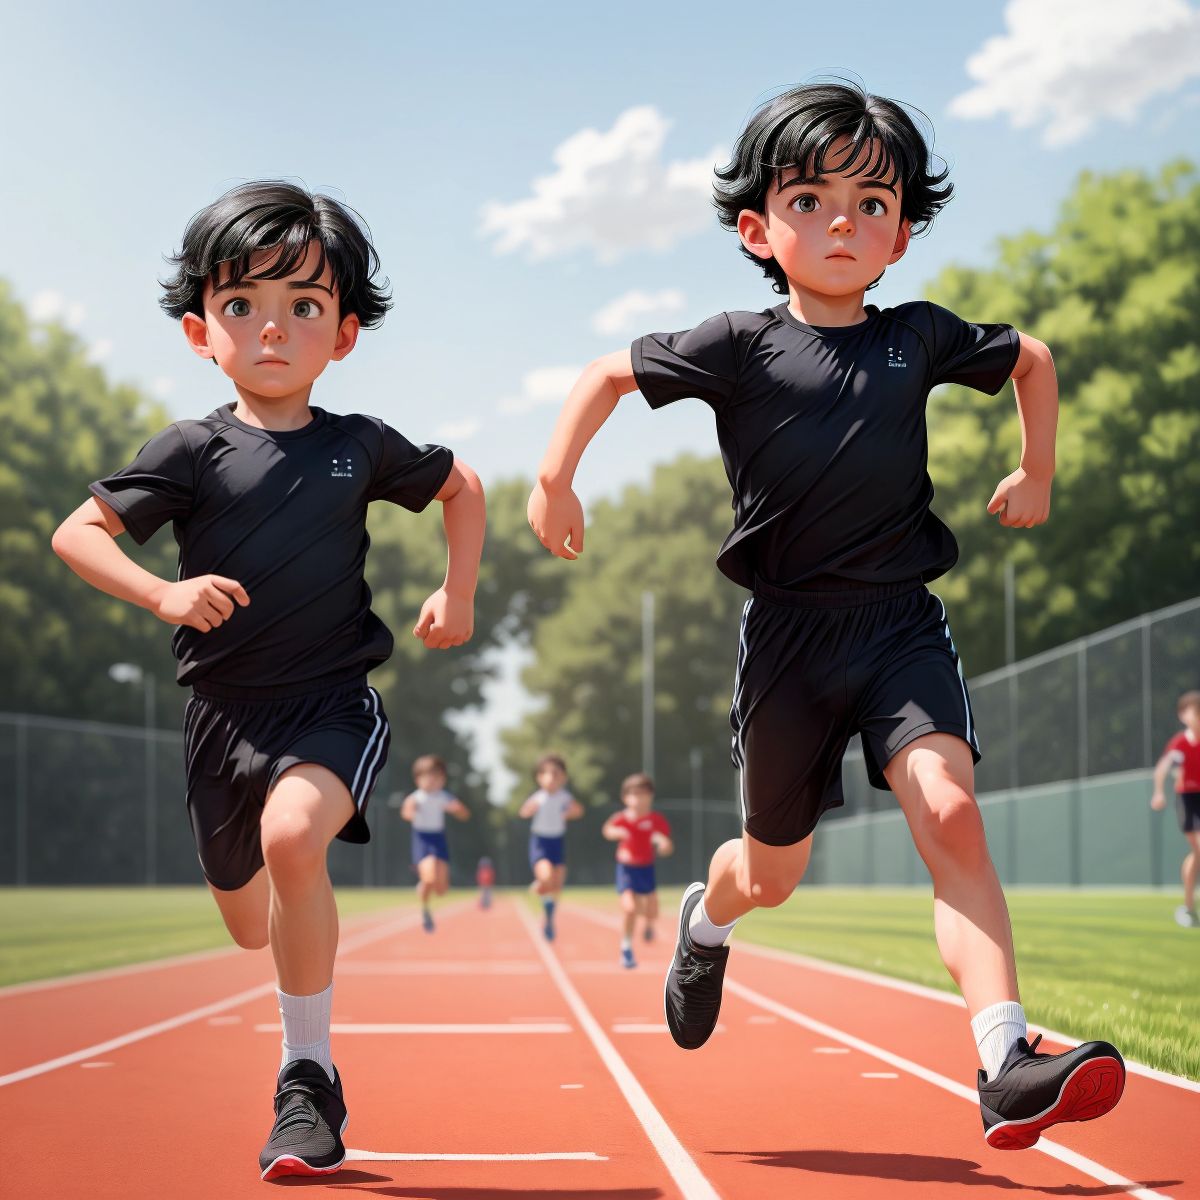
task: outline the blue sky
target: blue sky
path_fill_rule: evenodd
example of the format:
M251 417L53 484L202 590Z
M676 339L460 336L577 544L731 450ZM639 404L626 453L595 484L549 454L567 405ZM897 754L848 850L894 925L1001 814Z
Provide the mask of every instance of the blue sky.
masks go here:
M182 336L158 310L156 278L190 215L236 181L286 175L346 199L368 218L396 297L395 311L317 383L313 402L333 410L377 413L416 441L446 440L488 480L534 471L570 370L650 329L686 327L721 309L764 307L778 301L717 224L704 196L706 171L759 100L782 87L826 73L852 72L872 91L909 102L929 114L958 194L872 297L882 305L912 297L948 262L988 264L996 236L1048 225L1080 170L1153 169L1180 153L1196 157L1200 86L1200 16L1188 0L933 2L788 5L740 10L726 3L489 4L323 3L92 4L68 0L11 12L0 56L9 101L0 139L0 273L39 314L72 323L111 375L154 391L175 416L200 416L231 396L223 376L187 351ZM584 498L610 492L684 449L714 451L711 421L699 404L651 414L632 398L600 437L578 480ZM645 300L639 315L622 324L631 292Z

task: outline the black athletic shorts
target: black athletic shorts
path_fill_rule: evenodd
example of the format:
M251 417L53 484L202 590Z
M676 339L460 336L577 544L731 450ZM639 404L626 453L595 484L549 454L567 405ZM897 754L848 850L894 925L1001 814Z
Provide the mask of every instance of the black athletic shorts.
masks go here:
M879 585L848 584L839 591L785 591L760 582L743 613L730 721L734 731L732 759L741 774L742 820L748 834L762 843L782 846L798 843L810 834L825 811L844 804L840 764L852 735L860 733L871 784L887 791L883 768L904 746L927 733L945 732L966 740L977 763L980 757L969 697L942 602L918 581Z
M1177 812L1181 831L1185 833L1200 831L1200 792L1177 793Z
M365 843L371 838L364 816L370 794L388 753L391 732L379 695L359 673L351 679L282 689L236 689L197 685L185 711L184 729L187 776L187 808L205 878L218 890L234 890L246 884L263 865L259 822L268 795L284 770L308 762L326 767L343 781L355 802L356 813L336 836L348 842Z

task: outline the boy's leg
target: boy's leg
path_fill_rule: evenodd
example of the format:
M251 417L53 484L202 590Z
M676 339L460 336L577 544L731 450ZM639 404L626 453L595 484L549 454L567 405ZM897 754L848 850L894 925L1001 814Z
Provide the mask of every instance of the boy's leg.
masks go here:
M711 860L707 886L701 904L697 907L714 927L732 926L738 919L758 907L777 907L789 897L804 875L811 854L813 834L793 845L775 846L760 842L744 831L741 839L728 841L719 847ZM701 944L721 944L710 940ZM704 918L696 918L694 926Z
M267 872L264 866L258 870L249 883L235 890L223 890L209 884L210 891L218 906L227 929L235 942L244 949L260 949L269 945L268 917L270 898L270 887Z
M1200 831L1189 831L1184 835L1189 844L1190 851L1183 861L1181 869L1181 880L1183 888L1185 909L1191 912L1195 912L1195 893L1198 870L1200 866Z
M637 903L637 898L631 889L626 889L621 892L619 897L622 914L622 948L631 944L635 927L638 908Z
M436 889L436 856L427 853L417 864L417 872L418 876L417 893L422 908L428 907L430 897Z
M532 890L539 895L545 896L554 890L555 867L547 858L539 858L534 864L533 868L534 878Z
M643 895L643 915L644 919L643 938L646 942L654 941L654 925L659 913L658 892L654 891Z
M1007 904L986 844L983 823L974 797L972 752L967 743L952 734L932 733L917 739L899 751L883 771L906 818L917 849L930 872L934 888L935 937L944 963L963 995L972 1018L991 1005L1005 1001L1020 1002Z
M448 861L435 857L434 864L435 870L434 887L435 893L439 896L443 896L448 892L449 884L449 866Z

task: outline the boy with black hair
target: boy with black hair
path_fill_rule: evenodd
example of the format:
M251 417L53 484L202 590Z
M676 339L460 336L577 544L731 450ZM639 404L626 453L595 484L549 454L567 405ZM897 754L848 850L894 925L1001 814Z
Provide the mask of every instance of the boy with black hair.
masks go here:
M638 388L653 409L692 396L711 407L733 499L734 525L716 561L726 575L752 592L742 616L731 714L734 764L740 769L743 837L717 849L705 882L686 889L665 997L668 1027L681 1048L702 1046L717 1024L729 933L744 913L786 901L805 872L819 816L843 803L840 764L851 735L860 734L873 784L894 791L934 885L936 938L945 963L966 999L983 1066L978 1081L985 1137L996 1148L1024 1148L1053 1123L1097 1117L1117 1103L1124 1084L1124 1061L1109 1043L1090 1042L1059 1056L1037 1055L1027 1041L1005 900L987 848L972 781L978 747L969 697L943 605L925 586L957 561L955 538L930 510L925 407L930 388L953 381L993 395L1013 376L1022 432L1021 466L998 484L987 508L1006 527L1033 527L1048 519L1053 468L1058 386L1048 348L1005 324L975 324L923 300L881 310L862 299L950 198L951 189L909 113L900 104L842 83L801 86L770 100L752 116L714 187L720 219L787 300L760 313L722 312L689 331L648 335L588 366L565 403L529 502L530 525L550 552L571 560L583 550L583 510L570 485L582 452L623 395Z
M389 746L389 727L380 696L365 678L393 652L392 634L372 611L365 576L367 505L383 499L417 512L440 500L450 554L445 581L425 602L412 633L434 650L469 640L485 517L484 495L475 474L444 446L417 446L375 417L331 414L309 404L312 385L328 364L350 354L361 328L377 326L391 303L368 232L351 209L285 182L262 181L236 187L191 219L161 301L198 356L213 360L232 382L237 397L200 420L178 420L148 442L129 466L91 485L92 495L54 534L53 548L84 580L173 624L178 683L194 688L184 718L188 811L204 874L232 938L244 948L272 947L284 1035L273 1128L259 1159L262 1177L330 1174L342 1165L346 1109L329 1042L332 975L339 925L325 857L332 839L367 842L366 807ZM115 540L126 530L141 545L169 519L180 550L178 580L159 580L127 558Z
M1190 849L1183 859L1180 873L1183 890L1183 904L1175 910L1175 922L1183 928L1200 927L1195 900L1197 877L1200 872L1200 691L1187 691L1179 697L1176 708L1178 720L1183 727L1168 742L1155 768L1151 804L1153 810L1160 811L1167 806L1164 791L1168 775L1174 770L1177 815L1181 831Z

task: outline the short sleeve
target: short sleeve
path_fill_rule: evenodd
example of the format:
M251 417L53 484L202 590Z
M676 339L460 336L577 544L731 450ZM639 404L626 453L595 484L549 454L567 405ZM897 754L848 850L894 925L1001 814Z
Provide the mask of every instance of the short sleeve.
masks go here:
M1164 757L1167 757L1173 764L1178 764L1184 761L1184 734L1177 734L1170 739L1164 750Z
M979 324L966 321L939 305L928 304L930 323L932 365L930 387L944 383L958 383L991 395L998 393L1011 375L1020 353L1019 333L1009 324Z
M448 478L454 463L453 453L446 447L437 445L416 446L394 429L380 422L379 427L382 434L381 452L375 465L368 500L382 500L397 504L414 512L421 512L433 500Z
M111 507L121 519L136 544L142 545L167 521L184 520L191 511L194 494L194 471L191 451L178 425L171 425L148 441L130 464L111 476L94 482L90 486L91 493Z
M733 398L738 378L736 351L732 327L727 314L721 313L690 330L674 333L657 333L645 335L632 343L631 350L636 383L650 407L656 409L683 398L697 397L717 409Z
M655 813L656 819L657 831L668 837L671 835L671 826L669 820L660 813Z

